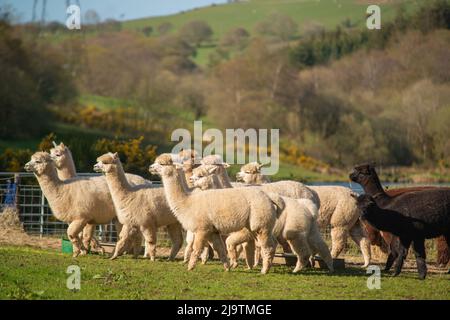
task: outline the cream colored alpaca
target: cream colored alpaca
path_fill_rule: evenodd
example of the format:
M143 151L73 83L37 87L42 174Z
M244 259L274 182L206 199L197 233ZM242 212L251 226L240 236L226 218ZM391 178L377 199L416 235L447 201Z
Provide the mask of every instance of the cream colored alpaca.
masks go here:
M310 189L317 193L320 200L320 207L318 217L319 226L323 228L331 225L331 231L332 247L331 254L333 258L337 258L345 246L349 234L354 242L356 243L362 252L364 260L363 267L367 267L370 263L370 243L360 223L359 219L360 213L355 201L352 190L348 188L339 186L309 186ZM243 166L237 175L241 180L247 183L267 183L269 180L260 173L261 166L256 163Z
M222 189L222 186L219 181L217 175L211 173L216 170L217 170L217 166L210 166L202 165L199 167L197 167L192 170L190 176L190 184L193 185L192 192L196 192L204 190L215 189ZM193 249L194 235L191 231L187 231L186 240L186 245L184 258L184 262L188 262ZM208 244L204 249L201 255L202 264L206 264L207 260L208 260L210 255L213 255L213 251L211 254L211 248ZM237 255L235 256L239 257L244 247L240 245L236 249ZM222 234L222 239L226 240L227 236ZM252 263L249 268L251 269L254 265ZM211 172L208 170L212 170ZM184 172L184 165L183 170Z
M327 265L330 271L333 272L333 262L330 252L319 231L316 219L317 209L316 205L310 199L295 199L287 197L281 197L284 204L282 211L276 222L273 232L274 236L286 239L293 252L297 255L297 264L293 272L297 272L304 268L308 262L310 255L314 252L318 252ZM192 178L194 181L194 185L203 183L204 179L208 178L208 173L213 175L221 165L202 165L201 167L194 169ZM247 260L252 260L254 247L254 240L249 232L243 230L235 234L236 243L246 242L249 249ZM251 262L247 261L247 265L251 266ZM227 241L227 247L230 242ZM230 259L233 261L237 263L234 259Z
M119 158L117 154L108 153L97 158L97 163L94 167L95 172L102 172L105 174L108 187L111 194L114 205L116 209L119 222L124 226L114 252L112 259L114 259L121 254L128 239L130 230L139 229L143 234L148 250L146 253L153 262L156 254L157 230L159 228L166 225L172 242L172 247L169 260L174 260L183 243L181 225L171 211L168 205L162 188L155 188L150 185L146 185L132 186L127 180Z
M271 266L275 250L275 244L272 237L272 230L274 226L277 214L277 210L272 200L262 191L249 188L209 190L195 193L188 192L179 180L184 178L184 173L179 171L173 163L170 155L161 155L156 159L154 164L150 167L150 172L161 175L167 200L172 210L185 229L195 233L194 249L189 262L188 270L192 270L195 266L199 256L205 245L207 240L211 240L217 250L226 270L230 268L223 243L220 239L220 233L226 234L248 228L257 238L261 245L263 254L263 267L261 271L264 274L268 272Z
M186 190L193 192L200 192L203 190L213 189L217 189L221 188L217 177L213 175L210 175L205 177L202 181L196 184L195 187L190 188L186 185ZM184 253L184 263L188 263L193 250L193 246L195 237L194 233L188 230L186 232L186 245ZM214 254L210 252L212 244L210 242L204 249L201 255L202 264L206 264L209 258L210 254ZM194 168L191 172L190 176L195 175L198 168ZM190 179L192 185L192 179ZM181 180L180 183L184 183ZM184 165L183 170L184 172Z
M57 170L58 177L63 181L77 176L75 164L70 149L61 142L58 146L55 142L53 142L54 146L50 151L51 157L55 163ZM83 230L83 245L87 250L91 242L94 249L100 247L103 254L104 250L99 244L97 240L93 235L95 230L95 225L90 224L88 223ZM140 251L142 244L142 235L137 231L135 238L134 236L127 251L133 251L135 256ZM132 185L151 184L151 182L137 175L130 174L126 174L127 179ZM110 193L104 176L99 177L86 177L86 179L94 181L96 184L101 183L103 192ZM122 228L122 226L115 217L114 219L117 235L119 235Z
M309 209L314 211L313 215L317 216L320 205L320 201L316 193L303 184L295 181L281 181L273 183L257 185L261 190L267 193L274 193L279 195L296 199L308 199L313 202L315 206ZM246 255L247 266L251 260L255 260L255 267L259 260L259 250L256 250L256 255L253 259L253 254L250 253L256 245L241 242L248 237L245 233L241 234L237 232L229 236L226 241L228 251L232 253L230 259L231 264L233 267L237 266L237 260L231 257L237 256L235 249L239 243L244 243L243 244ZM226 170L228 164L222 162L221 156L210 156L204 158L201 162L205 165L219 165L217 175L221 184L224 188L241 187L246 187L250 186L249 181L243 180L245 184L239 183L240 184L231 183L230 179ZM278 240L283 247L286 248L287 244L285 240L280 237ZM250 170L254 167L250 164L243 166ZM260 249L257 246L256 249Z
M88 223L92 225L109 223L116 215L112 201L109 192L104 192L103 188L104 184L100 179L90 179L82 177L77 177L63 181L57 176L55 164L48 153L44 152L37 152L32 156L30 161L25 165L25 170L34 173L55 217L59 220L69 224L67 231L68 236L74 247L74 256L78 256L81 253L87 253L83 246L79 234Z

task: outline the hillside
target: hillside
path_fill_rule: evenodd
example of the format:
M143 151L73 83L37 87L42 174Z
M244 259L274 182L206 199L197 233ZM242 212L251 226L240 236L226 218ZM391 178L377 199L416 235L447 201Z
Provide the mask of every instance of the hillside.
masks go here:
M214 31L214 37L217 39L234 27L244 27L251 32L256 23L266 18L272 13L276 12L288 15L296 21L301 26L309 22L317 22L328 28L332 28L341 23L346 19L350 19L352 23L358 26L363 25L365 18L365 12L369 2L372 4L379 2L382 10L382 19L388 20L394 16L396 8L403 3L407 10L414 10L420 2L416 0L388 1L341 0L252 0L250 1L218 5L195 9L174 15L141 19L124 22L124 27L130 29L142 29L143 27L150 26L156 27L163 22L170 22L174 27L173 31L176 31L179 27L188 22L194 20L204 20L211 26Z

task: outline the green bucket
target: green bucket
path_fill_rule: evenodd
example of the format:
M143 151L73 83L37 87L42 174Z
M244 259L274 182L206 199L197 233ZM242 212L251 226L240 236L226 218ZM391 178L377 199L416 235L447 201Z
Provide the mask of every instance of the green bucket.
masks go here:
M63 253L67 253L72 254L73 252L73 246L70 240L65 238L63 238L61 239L62 243L61 245L62 251Z

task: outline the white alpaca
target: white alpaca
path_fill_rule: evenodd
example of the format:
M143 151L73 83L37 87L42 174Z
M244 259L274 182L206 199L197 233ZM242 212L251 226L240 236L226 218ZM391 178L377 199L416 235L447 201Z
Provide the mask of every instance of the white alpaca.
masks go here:
M124 226L120 234L120 239L117 244L112 260L121 254L131 232L137 229L141 231L145 240L147 251L146 256L150 257L151 261L155 261L157 236L157 229L166 225L172 242L172 247L169 260L174 260L182 245L183 240L181 226L169 207L165 198L164 191L162 188L155 188L150 185L146 185L132 186L127 180L119 158L117 154L108 153L101 156L97 159L97 163L94 167L95 171L104 173L113 202L116 209L119 222Z
M333 258L337 258L345 246L349 233L353 240L358 246L362 252L364 259L364 263L363 267L367 267L370 262L370 243L362 228L359 220L360 212L357 206L351 189L339 186L309 186L318 196L320 200L319 214L317 219L320 227L324 227L331 226L331 231L332 247L331 254ZM261 165L253 163L242 167L240 171L237 175L238 178L246 183L252 184L267 183L268 179L262 175L260 171Z
M55 163L59 179L63 181L69 179L76 177L77 175L76 169L72 154L69 148L62 143L62 142L58 145L53 141L54 147L50 151L51 157ZM105 252L99 244L97 240L93 235L96 225L87 223L83 230L83 245L87 250L89 246L92 243L94 249L100 248L101 252ZM151 184L151 182L137 175L130 174L126 174L127 179L132 185ZM94 181L96 184L101 183L103 192L110 193L106 183L105 177L101 176L102 177L87 177L86 179ZM141 250L142 237L138 231L133 240L133 246L132 250L136 253ZM122 228L122 225L114 218L117 234L118 236Z
M208 171L211 168L216 171L217 167L207 166L203 165L192 170L191 169L189 181L193 187L188 189L192 192L199 192L204 190L215 189L222 189L222 185L221 185L217 176ZM184 254L184 262L187 263L193 250L194 236L193 232L187 231L186 236L186 246ZM208 260L210 255L214 255L210 251L211 248L208 244L204 249L201 255L202 264L206 264L207 260ZM243 248L240 244L236 249L237 253L237 256L239 256ZM226 240L227 236L222 235L222 239ZM249 267L249 268L253 267L253 264ZM183 172L185 168L183 165Z
M304 184L294 181L282 181L268 184L258 184L258 187L263 191L267 193L274 193L279 195L296 199L310 199L315 206L310 208L313 212L314 217L318 215L318 209L320 206L320 201L316 193ZM255 246L254 244L244 242L242 241L248 237L245 232L241 233L237 232L230 235L226 241L228 251L231 252L230 259L231 265L236 268L238 260L233 257L237 257L237 253L235 250L239 244L243 243L244 249L246 256L247 265L254 260L255 266L258 264L260 251L256 245L256 256L253 257L252 251ZM200 162L204 165L217 165L217 176L223 188L243 187L247 187L255 183L250 184L244 180L244 183L231 183L230 179L226 170L229 165L223 162L221 157L216 155L206 157ZM281 236L278 240L285 250L288 248L288 244ZM254 167L250 164L243 167L248 167L252 168Z
M184 173L177 169L173 163L170 155L161 155L150 168L151 172L161 175L167 200L172 210L185 229L195 233L194 249L189 262L188 270L192 270L195 266L199 256L205 245L207 240L211 240L217 250L226 270L229 269L228 259L219 234L226 234L247 228L257 237L262 248L263 258L263 264L262 273L267 273L270 269L275 251L275 244L272 237L272 230L274 226L277 214L277 209L273 201L262 191L249 188L206 190L201 192L193 193L186 190L184 185L178 181L184 178Z
M295 199L287 197L281 197L284 204L280 215L277 219L273 232L274 236L286 239L293 252L297 255L297 264L293 272L298 272L306 265L311 254L317 251L329 268L330 272L333 272L333 262L330 252L319 231L316 219L317 209L316 205L310 199ZM202 165L201 167L194 169L192 177L194 185L202 184L204 179L208 178L207 173L214 175L214 172L219 170L220 165ZM246 242L248 249L247 265L251 265L252 254L254 249L254 242L250 233L246 229L235 234L235 241L239 243ZM227 246L230 244L227 239Z
M68 236L73 245L75 258L81 253L85 254L86 250L83 246L79 235L88 222L93 225L109 223L116 215L113 204L109 192L105 192L103 187L104 183L99 179L90 179L82 177L77 177L63 181L58 178L55 165L49 154L45 152L37 152L32 156L30 161L25 166L25 170L29 172L33 172L37 179L44 195L47 199L54 216L59 220L69 224L67 231Z

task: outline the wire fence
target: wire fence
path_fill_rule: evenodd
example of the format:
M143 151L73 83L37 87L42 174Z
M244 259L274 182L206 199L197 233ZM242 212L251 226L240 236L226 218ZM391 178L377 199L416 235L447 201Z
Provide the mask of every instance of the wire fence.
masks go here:
M7 207L16 207L20 220L26 233L32 235L56 237L61 237L66 236L67 224L55 218L48 203L33 174L25 173L0 173L0 213ZM113 244L117 241L118 236L114 222L110 222L109 224L96 226L95 235L98 240L106 244ZM167 245L169 241L168 233L165 227L158 230L158 241L159 245ZM80 176L98 176L98 174L80 174ZM155 187L162 187L158 182L154 182Z
M56 237L66 236L67 224L58 220L54 217L46 199L41 190L33 174L27 173L0 173L0 214L5 207L16 207L20 220L26 233L32 235ZM104 244L113 244L117 241L118 235L114 223L110 222L109 224L96 226L95 235L98 240ZM158 231L158 246L170 246L170 240L166 228L160 228ZM358 254L359 249L354 242L349 239L346 248L347 253ZM330 227L321 229L324 240L331 246ZM427 240L427 245L434 250L434 242ZM85 173L79 176L98 176L98 174ZM156 187L162 187L160 182L153 182ZM360 192L357 186L351 186L355 191Z

